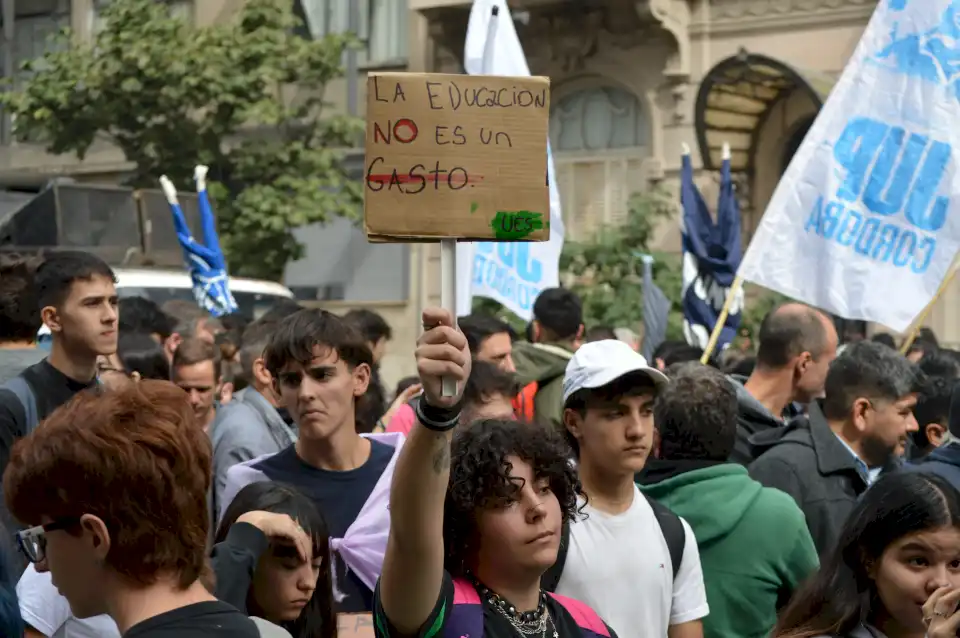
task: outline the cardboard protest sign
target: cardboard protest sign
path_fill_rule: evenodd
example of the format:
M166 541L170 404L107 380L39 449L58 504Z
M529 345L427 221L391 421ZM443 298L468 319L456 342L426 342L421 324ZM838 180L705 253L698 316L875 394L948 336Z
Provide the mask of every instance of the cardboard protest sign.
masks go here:
M435 240L449 238L508 241L548 241L550 210L547 163L550 79L541 77L505 77L402 73L378 73L368 76L365 199L365 229L370 241Z
M374 627L371 613L343 613L337 615L338 628L337 633L339 638L374 638Z

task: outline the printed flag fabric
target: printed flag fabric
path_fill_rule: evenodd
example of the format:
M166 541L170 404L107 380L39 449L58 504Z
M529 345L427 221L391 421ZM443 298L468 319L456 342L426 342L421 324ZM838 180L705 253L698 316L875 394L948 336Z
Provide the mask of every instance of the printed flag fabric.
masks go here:
M548 144L548 170L550 213L550 240L545 242L460 242L457 251L457 312L460 317L470 313L473 297L484 297L496 300L524 320L531 320L534 301L543 289L559 286L559 262L564 240L564 227L552 156ZM509 10L504 0L475 0L470 15L465 46L465 68L470 75L531 76ZM491 13L494 6L499 8L494 42L486 43ZM483 68L484 52L488 46L493 47L490 68Z
M197 242L193 236L187 224L177 197L177 192L171 181L163 175L160 180L162 189L170 206L177 235L183 251L185 264L193 283L193 292L198 305L215 317L227 315L237 311L238 307L229 287L229 279L224 256L219 243L215 217L207 194L206 181L207 167L198 165L195 169L195 177L202 230L204 234L204 244Z
M642 350L643 356L649 361L653 361L653 354L657 347L665 341L668 325L668 319L671 306L670 300L654 281L652 271L653 257L649 255L643 255L643 284L642 296L644 332Z
M721 169L720 191L715 223L693 179L693 170L689 154L684 154L682 161L681 184L682 228L682 286L681 302L684 319L684 331L686 342L706 349L711 334L720 315L735 278L741 255L740 212L732 179L729 159L724 159ZM727 317L715 348L718 353L734 340L740 322L743 305L743 292L741 287L731 301Z
M960 136L960 0L881 0L850 62L777 187L739 271L743 278L848 319L873 321L904 332L935 294L957 253L960 242L960 215L950 212L960 188L955 151Z

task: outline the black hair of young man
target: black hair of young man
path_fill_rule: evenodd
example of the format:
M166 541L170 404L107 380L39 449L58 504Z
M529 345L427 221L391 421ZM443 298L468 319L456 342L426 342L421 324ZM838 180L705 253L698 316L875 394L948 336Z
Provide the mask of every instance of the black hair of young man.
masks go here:
M170 337L174 333L175 323L173 318L167 314L153 301L144 297L136 296L120 298L118 302L119 322L119 332L124 333L143 333L153 335L157 335L164 340Z
M263 355L267 370L276 378L285 366L294 362L308 367L315 357L313 349L317 346L324 348L333 348L349 367L355 367L361 364L373 365L372 354L366 341L356 328L342 318L325 310L311 309L302 309L278 323Z
M42 324L35 283L35 275L39 259L35 257L16 254L0 253L0 342L30 344L34 343L39 329Z
M516 333L507 323L498 318L482 313L475 313L458 319L458 326L466 338L471 354L476 356L486 339L497 334L509 334L512 340L516 338Z
M352 309L344 315L343 319L354 326L368 342L374 344L378 343L381 339L388 341L392 340L392 330L390 326L381 315L373 311L366 309Z
M464 387L463 398L464 404L476 405L485 403L489 397L499 395L507 397L514 397L520 389L513 374L503 371L495 364L484 361L474 360L470 375Z
M659 393L654 404L654 419L660 435L660 458L672 461L689 460L726 462L733 450L736 438L738 406L736 390L724 374L714 368L696 363L680 364L674 371L669 382Z
M55 251L47 254L44 261L37 269L35 279L39 310L49 306L55 307L62 305L69 295L73 283L80 280L89 280L95 277L103 277L116 283L116 275L107 263L95 255L81 251Z
M916 366L926 375L944 377L954 379L960 376L960 361L947 349L926 350Z
M829 420L848 420L855 400L862 398L895 402L912 393L919 393L922 389L925 376L917 367L899 353L881 344L868 341L861 341L849 345L832 363L827 374L825 386L826 395L823 401L823 414Z
M576 338L583 324L582 301L573 291L560 287L544 289L534 302L533 311L534 320L547 332L539 339L543 341L567 340Z
M925 427L930 424L940 424L947 428L953 392L958 385L957 379L940 376L928 376L924 381L918 396L917 403L913 410L914 416L918 424L918 430L909 434L915 447L921 455L929 451L933 444L929 439Z

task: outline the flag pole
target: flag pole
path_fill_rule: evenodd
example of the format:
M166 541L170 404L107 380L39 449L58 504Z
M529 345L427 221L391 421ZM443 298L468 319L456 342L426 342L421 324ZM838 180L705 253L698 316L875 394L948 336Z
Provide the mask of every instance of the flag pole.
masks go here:
M732 304L742 285L743 281L742 277L737 275L729 289L723 306L702 356L700 360L701 364L707 364L716 346L723 328L726 322Z
M960 267L960 252L955 257L946 276L943 280L931 301L926 305L910 327L907 337L901 346L900 353L906 354L916 339L920 330L934 306L955 278Z

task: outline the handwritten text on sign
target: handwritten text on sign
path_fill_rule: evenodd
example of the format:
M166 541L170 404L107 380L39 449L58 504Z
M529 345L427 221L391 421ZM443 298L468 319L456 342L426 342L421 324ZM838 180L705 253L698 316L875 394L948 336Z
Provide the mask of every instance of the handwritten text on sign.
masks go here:
M368 236L375 240L439 239L448 237L505 241L549 239L549 198L547 178L547 148L549 101L549 79L537 77L512 78L437 74L379 73L368 77L365 194L365 225Z
M337 615L338 630L337 632L338 638L374 638L374 627L371 613L343 613Z

